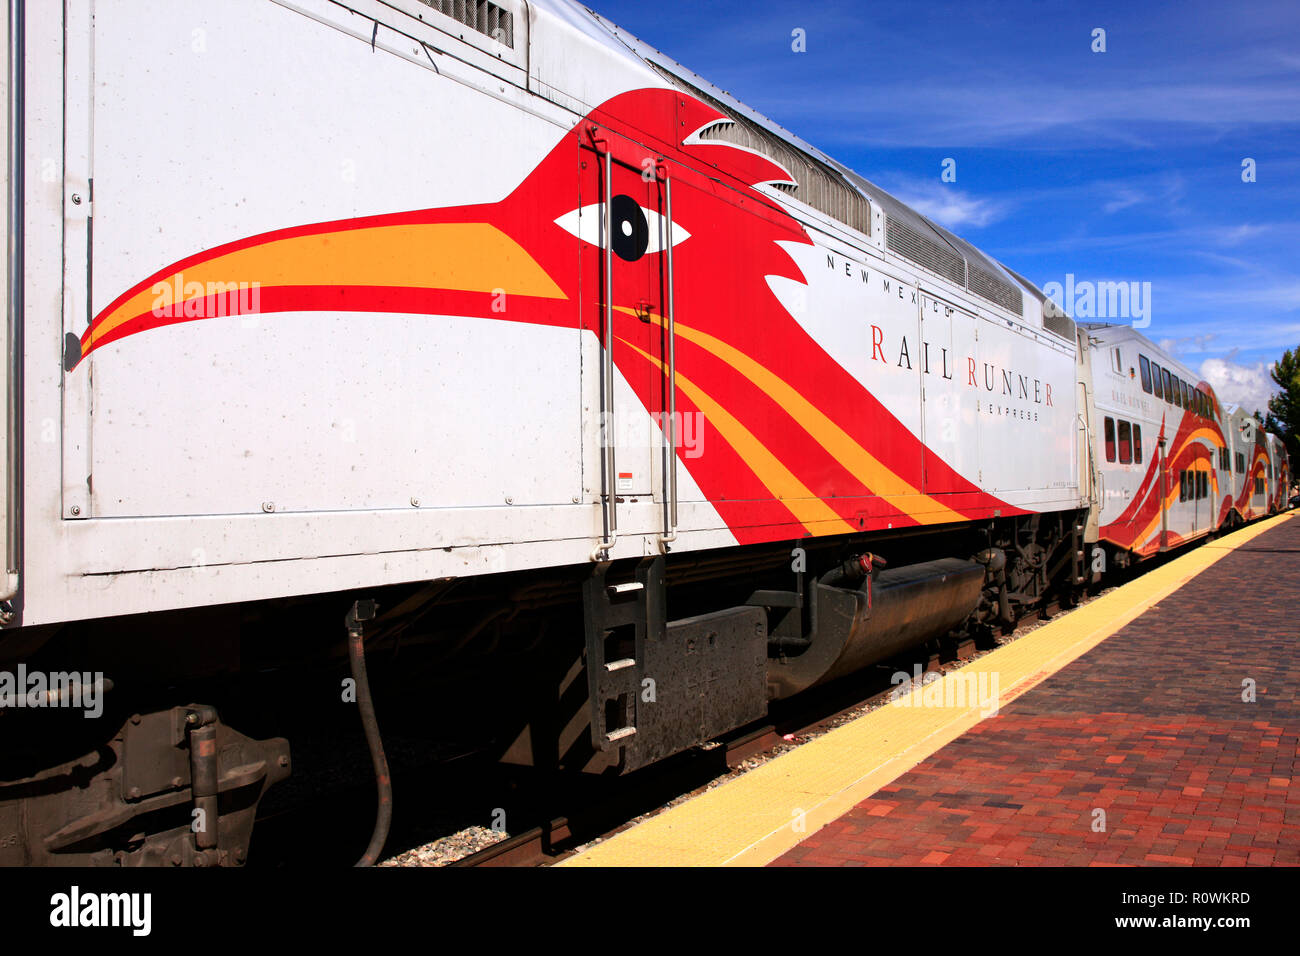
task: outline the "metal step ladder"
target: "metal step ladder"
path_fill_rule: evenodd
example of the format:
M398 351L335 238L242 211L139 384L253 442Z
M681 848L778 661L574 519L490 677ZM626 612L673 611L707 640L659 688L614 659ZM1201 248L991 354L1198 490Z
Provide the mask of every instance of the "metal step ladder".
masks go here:
M610 562L598 563L585 583L583 593L586 628L586 667L589 694L592 746L601 751L609 751L631 741L636 734L640 696L645 675L647 640L664 640L666 624L663 557L655 556L640 560L631 580L611 584L609 578Z

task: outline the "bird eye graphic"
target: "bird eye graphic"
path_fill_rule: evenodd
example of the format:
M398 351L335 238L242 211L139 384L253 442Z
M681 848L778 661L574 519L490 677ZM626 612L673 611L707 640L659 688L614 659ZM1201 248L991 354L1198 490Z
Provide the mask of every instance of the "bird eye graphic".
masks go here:
M645 208L628 195L620 194L613 197L611 205L611 246L614 253L626 261L635 261L647 254L662 252L669 244L676 245L689 238L690 234L677 224L669 222L657 212ZM606 208L605 203L593 203L572 211L555 220L556 224L584 242L603 248L604 223Z

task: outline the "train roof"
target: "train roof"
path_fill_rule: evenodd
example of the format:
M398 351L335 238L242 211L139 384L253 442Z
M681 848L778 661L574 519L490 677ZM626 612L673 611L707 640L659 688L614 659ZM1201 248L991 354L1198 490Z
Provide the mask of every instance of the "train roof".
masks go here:
M751 127L722 138L765 152L790 172L801 192L773 187L870 236L872 232L869 218L864 222L851 197L835 193L850 193L884 212L884 245L891 252L945 278L980 297L1023 317L1025 310L1022 296L1027 294L1043 306L1044 327L1073 342L1073 324L1064 313L1050 307L1044 294L1033 283L915 210L896 197L675 60L621 28L598 13L571 0L533 0L536 6L547 9L559 19L604 44L647 64L666 81L709 102L736 123Z

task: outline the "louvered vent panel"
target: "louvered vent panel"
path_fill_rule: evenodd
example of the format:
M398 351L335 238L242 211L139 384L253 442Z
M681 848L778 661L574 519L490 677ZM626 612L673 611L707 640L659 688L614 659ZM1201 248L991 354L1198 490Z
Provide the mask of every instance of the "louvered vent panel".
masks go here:
M1023 298L1021 292L1014 286L1001 277L970 262L968 268L969 279L967 287L971 292L1016 314L1023 316Z
M793 185L776 184L776 188L829 216L867 235L871 233L871 202L835 171L798 148L748 121L734 110L668 71L651 64L669 81L729 117L731 122L721 122L702 131L699 138L703 141L723 142L754 151L771 159L787 170L794 181Z
M419 0L425 5L447 16L484 35L497 40L509 48L514 49L513 13L487 0Z
M1044 315L1043 324L1045 329L1054 333L1071 342L1075 342L1076 334L1075 324L1068 316Z
M889 250L962 286L966 286L965 261L959 256L889 215L886 219L886 245Z

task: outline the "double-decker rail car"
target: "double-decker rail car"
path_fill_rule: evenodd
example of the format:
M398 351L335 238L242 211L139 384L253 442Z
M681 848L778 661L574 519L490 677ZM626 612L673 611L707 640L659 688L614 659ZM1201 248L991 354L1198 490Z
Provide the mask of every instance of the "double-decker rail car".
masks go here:
M1104 382L1073 322L1022 277L657 51L568 0L117 0L63 5L12 2L9 47L6 497L0 673L38 683L0 722L0 863L243 863L260 797L290 770L290 742L305 724L339 711L338 669L347 657L371 744L378 738L362 656L380 650L381 710L411 728L456 727L508 761L603 773L632 770L761 717L769 704L929 642L1010 624L1022 610L1086 585L1098 494L1123 487L1089 437L1101 414L1142 425L1142 468L1166 461L1159 528L1102 510L1101 526L1135 529L1115 544L1139 552L1189 538L1207 519L1167 481L1176 469L1204 476L1211 416L1156 414L1121 374Z
M1095 452L1100 488L1099 539L1125 564L1216 531L1228 517L1233 484L1224 457L1230 450L1224 411L1210 386L1130 326L1086 324L1092 389L1089 417L1094 429Z
M1087 418L1092 428L1099 495L1098 539L1123 565L1286 507L1279 478L1289 471L1282 440L1266 432L1261 423L1236 405L1223 406L1212 387L1132 327L1091 323L1080 326L1081 343L1085 338L1089 382Z
M1232 448L1233 482L1233 498L1226 506L1234 521L1248 521L1270 512L1270 476L1273 463L1271 453L1274 447L1261 422L1245 408L1233 405L1229 407L1228 417Z
M1286 450L1284 441L1276 435L1268 431L1265 435L1268 448L1269 462L1267 474L1268 484L1268 495L1267 511L1271 514L1288 509L1290 481L1289 457Z

